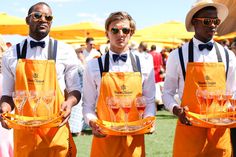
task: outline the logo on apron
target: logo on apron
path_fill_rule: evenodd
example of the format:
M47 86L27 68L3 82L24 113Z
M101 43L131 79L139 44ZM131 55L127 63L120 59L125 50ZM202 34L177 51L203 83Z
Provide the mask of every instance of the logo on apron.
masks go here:
M207 76L204 76L204 80L202 81L198 81L199 88L200 87L215 87L216 86L216 82L212 79L211 79L209 75L205 75Z
M114 91L116 95L132 95L133 92L127 89L127 86L124 84L120 86L120 90L118 91L116 90Z
M32 74L32 78L29 78L27 79L29 84L42 85L44 84L44 80L42 77L41 79L39 73L35 72Z

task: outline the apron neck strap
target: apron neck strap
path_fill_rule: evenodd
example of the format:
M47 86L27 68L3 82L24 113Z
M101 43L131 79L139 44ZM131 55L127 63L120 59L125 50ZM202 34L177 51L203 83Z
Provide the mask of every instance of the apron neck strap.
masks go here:
M185 80L186 74L185 66L184 61L182 49L182 48L181 46L178 50L180 63L181 67L184 80ZM193 39L191 39L189 43L188 50L188 62L194 62L194 58L193 43ZM215 41L214 44L216 51L217 58L218 62L222 62L222 58L218 47ZM229 56L227 51L225 48L226 62L226 79L227 77L228 70L229 64Z
M17 50L17 59L25 59L26 58L27 46L27 38L24 42L22 50L22 54L20 48L20 44L19 42L16 46Z
M56 62L57 51L57 47L58 41L56 40L55 39L53 44L52 41L52 40L50 37L48 48L48 60L54 60ZM16 46L17 54L17 59L24 59L26 58L27 50L27 38L24 42L22 50L22 52L21 52L20 48L20 44L19 42Z
M102 73L105 72L109 72L109 52L107 52L105 56L105 58L104 69L103 66L101 57L98 58L98 62L100 71L101 78L102 77ZM141 67L139 58L136 54L135 57L135 59L132 53L130 53L131 62L132 66L134 72L140 72L141 74ZM135 60L136 58L136 62Z
M189 48L188 46L189 54L188 52L189 56L188 55L189 62L194 62L194 56L193 43L193 39L191 39L189 43ZM214 42L215 50L216 48L216 53L218 61L218 62L222 62L222 57L221 57L219 49L216 43L217 42Z

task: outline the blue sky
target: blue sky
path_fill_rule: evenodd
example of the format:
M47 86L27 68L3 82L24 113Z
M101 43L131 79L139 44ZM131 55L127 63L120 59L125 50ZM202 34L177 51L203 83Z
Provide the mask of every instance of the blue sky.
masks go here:
M110 13L116 11L125 11L129 13L134 19L136 21L137 29L141 29L150 26L173 20L184 22L187 13L191 6L196 0L47 0L43 2L47 2L52 8L54 17L53 26L57 26L64 25L86 21L99 23L100 25L104 26L105 20ZM0 12L5 12L11 15L16 16L23 18L27 15L27 12L30 6L40 1L32 0L0 0L0 5L1 7ZM12 40L12 37L4 36L5 40Z

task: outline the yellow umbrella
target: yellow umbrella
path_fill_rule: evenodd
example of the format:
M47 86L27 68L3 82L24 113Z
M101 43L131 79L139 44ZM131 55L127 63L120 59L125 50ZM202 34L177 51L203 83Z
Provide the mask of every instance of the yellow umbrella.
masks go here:
M193 37L194 33L192 32L187 32L185 26L185 24L180 22L174 21L171 21L164 23L145 28L136 32L134 36L141 37L139 36L149 37L164 38L168 38L185 39L189 39Z
M69 44L76 45L85 45L85 42L86 38L84 37L76 37L76 39L65 39L60 41L62 41ZM94 37L94 41L96 49L99 49L99 46L103 44L106 44L108 39L105 37Z
M236 26L235 28L236 24L236 1L234 0L213 0L215 1L223 4L227 6L229 10L229 14L228 16L222 24L218 27L217 31L219 35L224 35L232 32L236 32Z
M28 26L26 24L25 20L17 17L11 16L5 13L0 13L0 34L12 34L27 35L28 33Z
M233 32L225 35L219 36L217 36L213 39L220 40L229 39L236 38L236 32Z
M63 26L60 26L52 28L50 34L53 37L59 39L76 39L76 37L101 37L105 36L105 32L104 28L99 25L95 23L89 22L82 22L80 23Z

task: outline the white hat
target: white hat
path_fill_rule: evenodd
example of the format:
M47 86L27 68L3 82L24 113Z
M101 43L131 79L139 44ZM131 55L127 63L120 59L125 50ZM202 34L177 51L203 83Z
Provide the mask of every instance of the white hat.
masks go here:
M187 31L192 32L194 32L194 28L191 22L192 18L194 15L196 13L203 8L210 6L212 6L216 8L217 10L218 17L221 21L222 23L228 15L228 8L224 5L220 3L214 2L211 0L198 0L195 4L194 3L192 7L189 11L187 15L185 20L185 24Z

